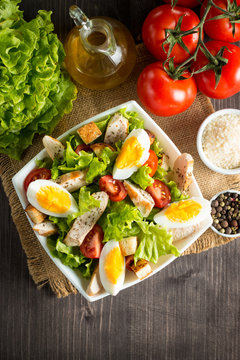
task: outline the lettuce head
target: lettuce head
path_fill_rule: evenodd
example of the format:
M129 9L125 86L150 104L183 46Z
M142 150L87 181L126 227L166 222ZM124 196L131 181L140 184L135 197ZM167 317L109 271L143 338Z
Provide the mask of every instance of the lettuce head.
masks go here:
M36 18L27 23L23 18L22 13L18 8L19 1L13 0L2 0L0 4L0 123L0 153L4 153L15 159L20 159L23 152L31 143L36 133L40 134L51 133L61 117L72 109L72 100L76 98L76 88L63 68L64 52L63 46L53 32L53 25L51 21L51 12L40 10Z

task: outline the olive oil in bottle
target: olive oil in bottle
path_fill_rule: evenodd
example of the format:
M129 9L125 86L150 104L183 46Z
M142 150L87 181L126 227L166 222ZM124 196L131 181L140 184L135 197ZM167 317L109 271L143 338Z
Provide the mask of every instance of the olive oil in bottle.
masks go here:
M64 47L66 52L65 63L66 68L74 80L86 88L101 90L109 89L115 87L125 81L131 72L136 62L136 50L134 41L130 33L126 27L118 21L114 19L106 17L99 17L88 19L84 13L76 6L70 6L70 16L73 18L76 25L70 32L67 37Z

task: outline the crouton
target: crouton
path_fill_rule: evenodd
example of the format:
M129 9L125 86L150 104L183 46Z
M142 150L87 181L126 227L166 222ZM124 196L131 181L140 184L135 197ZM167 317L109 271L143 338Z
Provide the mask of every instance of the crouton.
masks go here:
M45 148L49 156L52 160L56 157L61 158L63 157L64 149L65 149L62 143L58 140L50 136L46 135L45 134L42 141Z
M133 184L126 180L124 182L124 187L125 187L130 198L134 204L139 210L141 213L143 217L147 217L149 215L155 204L154 200L153 199L149 193L137 186Z
M115 148L108 144L102 143L97 143L89 146L91 147L91 148L97 156L99 156L102 150L107 147L113 151L115 151Z
M127 119L122 115L119 113L115 113L109 122L105 133L104 142L108 144L113 145L119 140L124 141L128 134L128 129L129 123Z
M189 187L191 184L193 180L193 167L194 161L191 155L187 154L188 153L183 153L176 159L173 168L173 179L177 184L178 188L182 191L186 191Z
M39 233L39 235L46 236L46 237L58 233L58 229L57 228L51 221L47 220L45 220L45 221L39 224L34 225L33 230Z
M73 192L77 190L86 185L87 185L86 178L86 176L88 169L84 169L84 170L75 171L64 174L59 177L56 182L59 184L68 191L71 192Z
M102 287L102 284L100 279L99 270L99 266L98 264L95 268L93 273L89 284L86 290L87 295L92 296L96 295L97 294L101 291Z
M26 209L25 210L33 223L35 224L39 224L42 223L47 216L48 215L44 214L38 210L30 204L26 207Z
M91 209L91 210L76 218L70 230L67 234L64 240L64 243L69 246L80 246L86 236L92 229L105 210L108 202L108 195L103 191L101 192L97 192L91 195L96 199L100 201L100 207L95 207Z
M152 273L152 270L150 265L148 261L144 259L139 259L135 266L134 263L131 267L131 268L136 275L140 280L142 280L148 276Z
M155 135L149 130L145 130L147 133L149 137L150 143L151 146L155 140Z
M79 128L77 131L78 134L85 144L88 144L92 142L102 135L102 133L95 123L93 122L91 122Z
M137 238L136 236L132 236L132 237L125 238L120 241L119 243L120 249L122 253L123 256L127 256L135 254L137 248L138 242L137 243Z

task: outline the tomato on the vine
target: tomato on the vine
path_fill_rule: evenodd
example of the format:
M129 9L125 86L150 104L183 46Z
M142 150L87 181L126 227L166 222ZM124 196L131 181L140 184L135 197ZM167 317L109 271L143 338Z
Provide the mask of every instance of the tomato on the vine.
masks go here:
M168 56L168 50L173 46L169 56L174 58L174 63L181 63L190 57L194 52L197 46L199 37L199 30L191 34L181 37L178 36L178 32L190 30L199 24L200 21L198 17L192 10L178 6L172 7L169 5L162 5L152 10L148 15L144 22L142 29L142 38L147 48L153 55L155 57L160 60L166 60ZM166 38L166 29L171 29ZM178 25L180 18L182 18L182 23ZM187 51L182 47L184 46L189 50ZM165 52L163 49L164 45Z
M208 36L215 40L218 40L230 42L235 42L240 40L240 23L238 22L234 23L235 20L239 22L239 15L236 15L236 19L234 19L234 13L240 11L240 0L236 0L236 7L234 3L233 5L233 0L218 0L214 0L214 4L221 8L225 11L228 11L233 15L228 17L227 13L225 18L217 19L211 19L219 15L223 15L223 11L220 10L213 6L210 9L207 15L206 21L204 24L204 30ZM201 8L200 14L202 18L205 9L207 4L207 0L205 0ZM233 36L233 28L235 25L235 32ZM234 11L234 6L236 8Z
M195 7L199 6L200 2L201 1L195 0L177 0L176 5L181 6L188 8L195 8ZM163 0L164 2L168 4L172 4L172 0ZM174 1L173 2L174 4Z
M143 105L155 115L164 116L171 116L185 111L195 100L197 92L197 87L194 79L190 75L188 71L184 72L185 80L175 80L170 77L164 69L162 62L156 62L149 65L143 70L138 79L137 90L139 98Z
M149 152L149 156L148 160L142 165L148 165L151 169L151 173L150 171L149 176L151 176L152 177L155 173L158 167L158 158L156 154L153 150L150 149Z
M233 44L225 42L217 41L210 41L205 44L210 53L216 56L221 48L225 47L222 54L217 66L217 73L221 72L221 76L219 82L216 87L216 79L214 70L210 69L200 73L194 75L199 90L206 95L212 98L223 99L231 96L239 92L240 88L240 48ZM204 67L209 61L202 51L198 51L197 58L192 66L192 70L196 71ZM227 63L222 62L222 58L226 59Z
M41 179L49 180L51 177L51 172L49 169L45 168L36 168L38 169L33 169L27 176L24 181L23 187L24 185L24 189L26 192L30 183L36 180Z

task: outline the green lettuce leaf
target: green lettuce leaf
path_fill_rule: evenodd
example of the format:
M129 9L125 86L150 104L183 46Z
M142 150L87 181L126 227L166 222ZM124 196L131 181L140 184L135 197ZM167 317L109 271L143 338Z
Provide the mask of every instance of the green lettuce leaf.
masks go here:
M124 108L118 111L124 116L124 117L128 119L129 123L129 133L134 129L142 128L143 130L144 126L144 121L137 116L139 116L137 112L130 111L126 111L126 108Z
M108 124L109 121L111 117L111 115L108 115L107 118L102 120L98 122L96 122L96 124L101 132L104 133Z
M51 169L53 162L50 158L47 157L41 160L37 159L35 161L37 167L40 168L44 168Z
M89 169L86 176L86 180L88 183L92 183L96 177L102 176L106 174L107 164L106 164L98 159L99 158L95 157L94 158L90 164Z
M51 178L52 180L56 180L60 175L60 171L58 167L61 162L58 158L54 158L54 159L52 163L51 172Z
M168 170L167 172L165 169L158 165L158 167L154 175L154 178L161 180L161 181L165 179L165 178L168 174Z
M102 216L99 221L99 223L103 229L104 233L104 241L115 240L119 241L124 237L133 236L138 234L140 230L138 224L135 222L142 220L143 218L141 214L137 208L133 205L129 203L125 200L113 203L111 202Z
M73 220L80 216L89 211L95 207L100 207L100 200L95 199L91 194L90 190L85 186L81 188L78 195L78 203L79 211L68 216L67 221L67 222L69 226L72 224ZM77 197L77 192L76 195Z
M71 229L67 219L49 216L49 220L55 224L58 228L59 234L48 237L47 242L52 256L59 258L63 264L68 266L74 269L79 269L83 276L88 278L91 277L94 268L92 259L89 259L83 256L81 252L79 247L72 247L68 246L62 242L67 233Z
M154 181L154 179L148 174L151 172L151 168L147 165L143 165L145 166L140 167L138 171L133 174L130 179L140 186L141 188L145 190L147 187L152 185Z
M178 188L176 183L173 181L171 181L165 184L169 187L169 188L171 192L171 202L173 202L188 199L189 197L189 195L185 195L181 193L181 192Z
M161 158L163 153L163 149L160 144L159 140L156 137L155 139L152 145L151 144L151 149L155 152L158 157Z
M86 262L80 265L79 269L81 273L84 278L91 278L93 271L97 264L97 260L93 259L88 259L88 262Z
M108 173L112 173L112 169L114 164L114 162L118 153L116 151L112 151L109 147L105 147L101 152L98 157L94 157L91 163L90 164L89 169L87 173L86 180L89 184L93 182L95 178L103 176L107 174Z
M88 153L84 151L80 151L78 155L73 149L70 142L66 142L66 149L65 154L66 166L62 165L58 168L63 171L67 171L80 170L88 167L91 162L93 158L93 153Z
M22 152L31 144L36 133L42 134L51 133L61 117L72 109L72 100L76 98L77 89L62 66L63 60L65 56L63 46L53 32L53 25L51 21L51 12L39 11L37 17L29 22L24 21L17 5L18 1L9 1L5 0L0 2L0 105L0 151L16 159L20 159Z
M79 211L80 215L84 214L84 213L89 211L93 208L96 207L100 207L100 200L95 199L91 194L87 187L85 186L81 188L79 192Z
M0 5L0 30L6 28L12 28L19 27L20 25L23 21L23 15L22 11L20 11L18 6L16 5L21 1L19 0L1 0Z
M134 260L135 264L140 259L144 259L154 263L158 263L157 262L160 256L168 254L172 254L178 257L180 254L176 247L172 243L172 236L165 228L161 228L157 225L153 223L149 223L145 221L141 221L143 222L138 222L139 227L140 225L141 230L138 236L140 243L136 251L134 256Z

